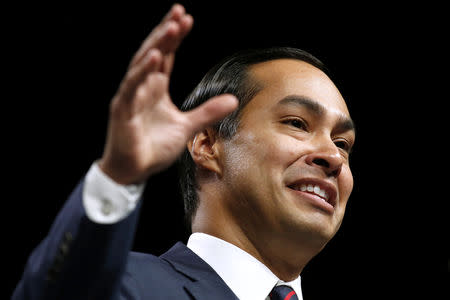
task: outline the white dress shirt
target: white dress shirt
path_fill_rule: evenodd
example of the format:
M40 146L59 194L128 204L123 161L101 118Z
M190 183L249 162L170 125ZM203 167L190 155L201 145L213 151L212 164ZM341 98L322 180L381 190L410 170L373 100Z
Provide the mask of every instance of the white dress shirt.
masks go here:
M87 216L91 221L102 224L113 224L123 219L131 213L134 209L145 188L145 184L135 185L120 185L107 176L99 167L96 161L91 167L85 177L83 192L83 204Z
M293 281L287 282L282 281L274 274L261 262L240 248L232 244L213 236L202 233L193 233L188 240L187 247L189 248L211 266L240 300L265 300L275 285L287 285L293 288L300 300L302 299L301 282L300 276Z
M287 285L292 287L300 300L302 300L301 281L300 276L292 282L284 282L278 278L261 262L240 248L221 239L202 233L193 233L188 240L187 246L214 269L217 273L240 300L263 300L267 298L271 290L277 285ZM102 224L113 224L128 216L134 209L145 188L145 184L124 186L115 182L102 172L97 163L93 163L85 178L83 193L83 204L87 216L91 221Z

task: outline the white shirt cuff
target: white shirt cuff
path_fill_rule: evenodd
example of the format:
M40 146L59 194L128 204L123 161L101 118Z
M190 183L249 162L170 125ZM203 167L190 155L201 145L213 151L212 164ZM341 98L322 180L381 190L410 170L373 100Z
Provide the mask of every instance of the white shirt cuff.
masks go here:
M87 217L93 222L101 224L112 224L118 222L128 216L135 208L144 191L145 183L137 185L122 185L115 182L105 174L99 167L97 162L94 162L86 175L83 191L83 204Z

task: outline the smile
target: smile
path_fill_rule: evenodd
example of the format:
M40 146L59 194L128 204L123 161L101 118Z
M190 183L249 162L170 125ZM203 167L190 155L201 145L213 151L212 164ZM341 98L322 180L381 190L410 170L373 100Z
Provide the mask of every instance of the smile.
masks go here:
M303 178L293 183L288 185L288 187L296 192L301 194L305 196L325 210L331 212L333 211L337 204L337 191L336 187L332 184L324 180L316 178Z
M298 190L303 192L307 191L307 192L315 194L324 199L324 201L327 201L328 203L329 196L324 189L321 189L320 186L311 184L302 184L299 186L294 186L293 189Z

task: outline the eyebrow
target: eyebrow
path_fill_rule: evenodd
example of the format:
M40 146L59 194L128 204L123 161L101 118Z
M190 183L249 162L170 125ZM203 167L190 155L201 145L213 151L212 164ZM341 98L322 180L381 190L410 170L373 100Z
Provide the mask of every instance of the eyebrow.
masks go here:
M326 112L326 107L320 103L308 97L299 95L288 95L280 100L276 105L292 105L304 107L311 112L319 117L323 117ZM339 117L336 126L336 130L340 132L351 131L356 131L354 121L350 118L342 114Z

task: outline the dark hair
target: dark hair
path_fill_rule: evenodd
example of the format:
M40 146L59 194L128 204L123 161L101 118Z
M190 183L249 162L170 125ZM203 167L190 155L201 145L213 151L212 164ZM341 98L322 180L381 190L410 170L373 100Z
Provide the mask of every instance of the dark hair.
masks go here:
M235 95L239 101L239 105L236 110L221 121L214 125L214 129L218 132L219 137L226 139L231 138L236 132L239 125L240 113L243 108L262 88L256 81L251 79L247 71L250 66L267 61L279 59L294 59L306 62L314 66L328 74L329 72L321 61L309 53L299 49L287 47L272 47L274 48L254 49L246 50L233 54L222 61L209 70L200 82L186 99L182 105L181 110L186 111L196 107L203 103L212 97L222 94L227 93ZM186 220L190 225L193 217L198 206L198 197L196 191L197 186L196 177L196 166L187 148L180 158L180 183L184 204Z

